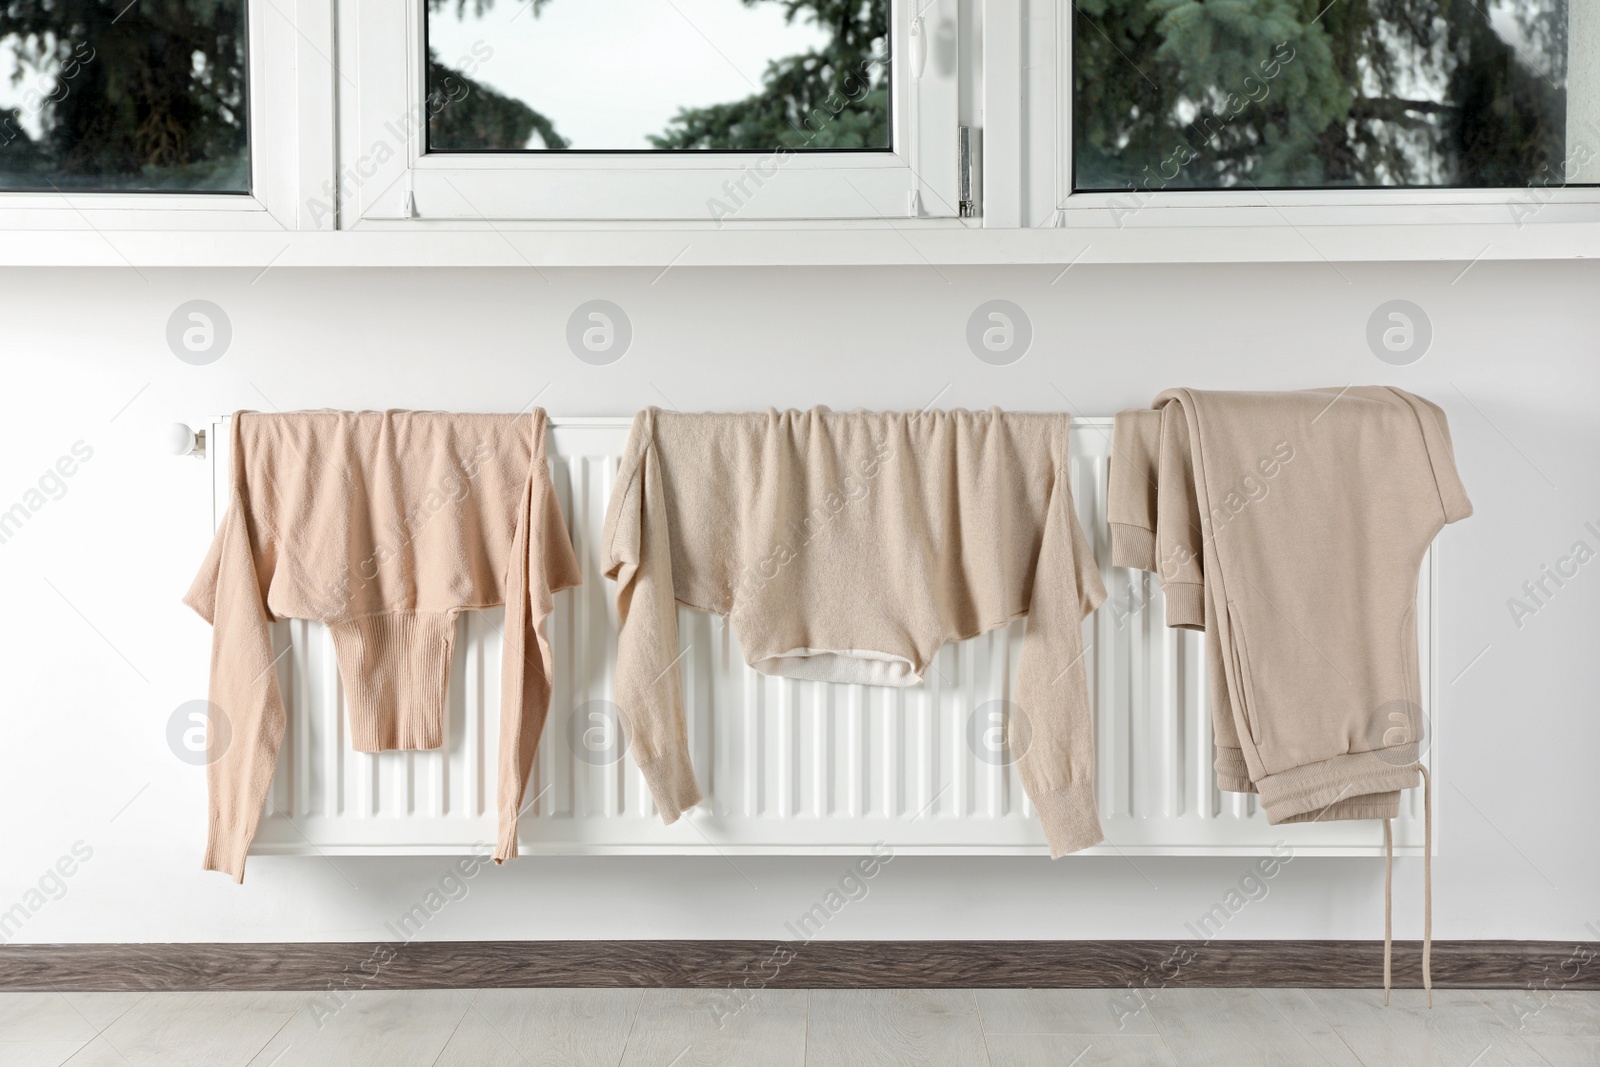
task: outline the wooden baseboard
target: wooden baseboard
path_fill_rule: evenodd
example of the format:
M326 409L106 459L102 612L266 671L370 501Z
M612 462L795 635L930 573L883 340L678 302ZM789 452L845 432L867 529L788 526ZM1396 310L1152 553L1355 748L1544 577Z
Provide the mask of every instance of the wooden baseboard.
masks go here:
M1019 941L781 942L668 940L618 941L341 943L211 943L18 945L0 947L0 990L282 990L545 987L950 988L1302 987L1371 988L1382 984L1381 941ZM1530 986L1600 990L1600 969L1587 965L1594 948L1563 942L1501 941L1442 941L1433 945L1433 981L1440 988L1522 989ZM1421 986L1420 942L1398 942L1394 954L1394 985L1404 988Z

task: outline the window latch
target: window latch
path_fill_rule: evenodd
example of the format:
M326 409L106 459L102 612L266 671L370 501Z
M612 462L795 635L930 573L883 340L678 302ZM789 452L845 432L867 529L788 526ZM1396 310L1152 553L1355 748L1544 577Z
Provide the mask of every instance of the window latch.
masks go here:
M925 22L923 17L917 16L911 21L909 33L910 51L910 69L913 77L920 79L925 67L927 56L927 46Z
M974 176L973 129L967 125L958 126L958 218L973 218L976 214L973 190Z

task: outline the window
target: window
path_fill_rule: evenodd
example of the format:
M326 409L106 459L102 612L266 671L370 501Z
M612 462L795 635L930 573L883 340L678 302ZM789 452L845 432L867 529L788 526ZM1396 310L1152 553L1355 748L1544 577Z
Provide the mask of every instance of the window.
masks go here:
M428 109L428 152L497 151L770 151L779 144L795 151L891 150L889 7L887 0L737 3L732 0L634 0L602 4L569 0L431 0L427 15L427 93L436 106ZM440 56L459 56L481 73L476 78L441 61Z
M1023 263L1594 257L1600 206L1600 0L747 0L54 0L0 0L0 264L474 264L488 262L662 266L673 263ZM312 240L312 230L370 233L370 239Z
M1072 29L1072 188L1074 192L1248 189L1293 190L1374 187L1449 189L1555 187L1593 180L1600 114L1567 87L1585 72L1569 72L1569 63L1600 59L1591 39L1581 48L1573 36L1593 36L1569 18L1568 0L1272 0L1246 4L1167 0L1079 0Z
M39 0L5 0L0 5L0 191L250 193L251 181L247 118L245 0L172 0L159 4L88 0L72 4Z
M627 0L602 6L577 0L417 0L404 20L394 17L395 0L355 0L341 7L341 40L360 79L344 144L340 189L346 228L403 219L431 222L670 220L721 226L750 221L954 217L958 214L958 0Z

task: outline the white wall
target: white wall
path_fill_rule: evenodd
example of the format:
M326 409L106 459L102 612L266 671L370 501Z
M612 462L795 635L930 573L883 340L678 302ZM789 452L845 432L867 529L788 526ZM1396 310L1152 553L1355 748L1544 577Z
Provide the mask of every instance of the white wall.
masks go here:
M1589 564L1518 630L1506 600L1581 539L1600 549L1600 437L1600 264L1461 264L1073 269L1052 286L1056 268L724 270L546 271L330 272L0 271L1 512L81 439L94 454L0 551L0 828L0 907L43 901L12 941L375 940L445 873L440 859L253 859L245 886L198 870L204 823L203 771L175 759L164 735L173 708L205 694L210 631L178 601L205 551L210 527L205 464L160 456L149 440L154 428L241 407L412 407L512 411L534 397L555 414L621 414L668 401L683 410L794 406L1073 408L1094 415L1145 403L1164 386L1267 389L1392 382L1433 398L1447 410L1476 516L1441 535L1441 760L1435 935L1444 938L1592 938L1600 927L1600 776L1594 769L1600 746L1600 561ZM946 859L900 857L826 927L827 938L1176 938L1246 873L1246 860ZM845 872L842 859L527 859L482 874L426 927L426 938L776 938ZM1224 937L1381 937L1382 861L1298 859L1226 927ZM1032 352L1008 368L980 363L964 343L967 314L995 296L1023 305L1036 329ZM609 368L580 363L563 342L568 313L593 297L621 304L635 327L631 351ZM1435 329L1431 351L1412 367L1381 364L1364 341L1368 315L1395 297L1421 304ZM223 306L235 331L230 351L209 367L180 363L164 341L172 309L195 297ZM1397 862L1397 936L1420 934L1421 860ZM78 840L94 850L54 900L27 893Z

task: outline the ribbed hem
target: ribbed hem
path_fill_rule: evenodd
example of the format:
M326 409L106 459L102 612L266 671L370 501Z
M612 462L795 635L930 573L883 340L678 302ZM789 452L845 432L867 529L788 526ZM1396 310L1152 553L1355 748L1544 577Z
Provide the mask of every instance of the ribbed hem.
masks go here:
M1394 791L1347 798L1320 809L1286 817L1278 820L1278 824L1299 823L1378 820L1398 818L1401 792Z
M1217 778L1217 787L1223 791L1239 793L1256 793L1256 787L1249 777L1248 768L1241 749L1224 747L1217 747L1214 765Z
M1057 858L1101 843L1104 839L1091 782L1074 783L1030 798L1039 818L1049 844L1052 858Z
M1110 526L1112 538L1112 561L1114 566L1133 568L1152 572L1156 570L1156 552L1154 535L1152 531L1139 526L1112 522Z
M1167 627L1204 630L1204 587L1203 583L1165 582L1163 588L1165 599L1165 613Z
M683 811L693 807L701 801L702 796L695 779L692 763L686 750L680 750L647 762L640 762L639 766L665 824L676 822Z
M202 870L219 872L230 875L237 884L242 884L249 841L219 841L214 836L208 841L202 864Z
M352 747L360 752L435 749L443 743L443 722L456 627L456 612L422 613L396 612L328 623L345 688Z
M1276 824L1296 815L1332 810L1334 805L1354 802L1359 798L1415 787L1420 780L1416 766L1420 744L1411 743L1377 751L1349 754L1265 776L1256 782L1269 823Z

